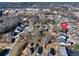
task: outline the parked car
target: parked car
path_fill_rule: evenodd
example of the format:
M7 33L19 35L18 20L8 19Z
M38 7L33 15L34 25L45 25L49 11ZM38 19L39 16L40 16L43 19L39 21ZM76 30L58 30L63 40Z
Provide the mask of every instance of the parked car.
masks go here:
M56 53L55 49L53 48L49 48L48 51L48 56L54 56Z
M42 47L37 47L36 51L36 55L39 56L41 56L43 53L43 47L41 46Z

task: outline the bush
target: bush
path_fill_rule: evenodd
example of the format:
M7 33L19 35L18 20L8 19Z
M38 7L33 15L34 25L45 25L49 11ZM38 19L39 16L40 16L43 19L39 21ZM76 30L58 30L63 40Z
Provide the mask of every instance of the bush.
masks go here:
M2 50L0 48L0 57L2 54Z
M73 48L78 49L79 49L79 45L78 44L74 44L73 47Z

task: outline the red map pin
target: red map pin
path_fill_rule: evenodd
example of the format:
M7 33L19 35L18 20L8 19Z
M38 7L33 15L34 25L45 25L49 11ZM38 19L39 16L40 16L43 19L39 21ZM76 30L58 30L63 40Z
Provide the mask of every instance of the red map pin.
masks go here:
M61 22L61 29L67 29L68 27L68 26L67 22Z

